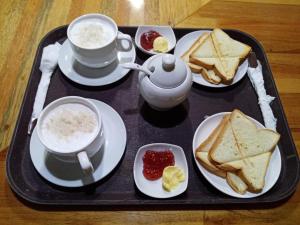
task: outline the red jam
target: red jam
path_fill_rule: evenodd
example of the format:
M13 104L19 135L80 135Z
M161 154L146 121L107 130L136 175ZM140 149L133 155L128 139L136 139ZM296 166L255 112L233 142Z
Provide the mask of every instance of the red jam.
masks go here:
M151 150L147 150L144 155L143 158L143 174L146 179L150 180L154 180L158 179L162 176L164 168L168 166L173 166L175 163L175 161L173 153L169 150L161 151L159 152Z
M158 32L151 30L147 32L146 32L141 35L140 41L141 45L145 50L149 50L153 49L153 43L156 38L160 36L161 36Z

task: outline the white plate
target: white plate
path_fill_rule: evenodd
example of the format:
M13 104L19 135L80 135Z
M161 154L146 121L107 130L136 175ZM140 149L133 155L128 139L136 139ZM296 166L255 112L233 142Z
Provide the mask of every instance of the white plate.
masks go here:
M164 143L152 143L154 144L143 145L138 151L135 158L133 170L135 183L139 190L143 193L151 197L158 198L170 198L178 195L182 193L187 189L188 181L188 168L186 158L183 149L180 147L175 145ZM162 183L162 178L152 181L146 179L143 174L143 156L147 150L162 151L167 149L171 150L174 155L175 161L175 165L183 169L185 176L185 180L177 186L177 188L169 192L164 190Z
M81 187L98 181L106 176L117 166L125 151L127 135L126 134L126 129L122 119L116 111L108 105L98 100L89 99L94 102L99 109L102 115L105 140L103 148L91 159L95 170L91 176L84 176L79 164L80 163L68 163L60 161L47 152L45 148L38 139L36 129L33 131L30 142L30 151L31 159L35 168L41 176L50 182L60 186L69 187Z
M238 68L235 76L232 83L228 85L224 84L213 84L208 82L199 74L193 73L193 81L201 85L216 88L220 88L229 86L234 84L240 81L245 75L247 71L248 65L248 60L246 59ZM181 57L192 45L198 38L201 35L205 32L212 32L208 30L200 30L202 31L197 31L189 33L182 37L177 43L174 51L174 55L178 57Z
M118 52L118 59L111 64L105 67L101 68L91 68L84 66L79 63L74 59L72 50L68 38L62 45L59 55L58 64L63 74L71 80L82 85L91 86L101 86L110 84L115 82L119 80L125 76L129 71L129 69L125 69L120 65L121 63L134 62L136 57L136 52L134 46L130 51L126 52Z
M152 50L146 50L142 47L140 42L140 38L142 34L151 30L158 32L160 34L168 40L168 50L167 52L171 51L175 46L176 44L176 38L173 29L169 26L156 26L146 25L144 26L139 26L136 32L135 39L135 43L138 48L143 52L147 54L153 55L160 54L159 52L156 52Z
M281 157L280 152L278 146L277 146L272 154L268 168L265 178L265 185L261 193L255 193L247 192L243 195L236 192L228 185L225 179L215 175L206 170L198 161L195 156L195 152L197 148L209 135L212 131L221 121L224 115L229 114L229 112L220 112L222 113L215 114L205 119L198 127L194 135L193 142L193 156L196 163L200 171L207 180L216 188L222 192L226 194L234 197L243 198L251 198L259 196L265 193L272 188L278 179L280 174L281 168ZM251 119L260 129L265 127L260 123L254 119L250 117L247 118Z

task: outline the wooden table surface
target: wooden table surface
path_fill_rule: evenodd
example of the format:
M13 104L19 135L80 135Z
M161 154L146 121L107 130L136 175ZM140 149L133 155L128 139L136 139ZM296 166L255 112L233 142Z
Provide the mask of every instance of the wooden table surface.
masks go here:
M169 24L175 27L209 27L232 28L245 31L257 38L265 48L280 95L293 137L299 153L300 149L300 30L300 0L233 0L229 1L205 0L192 1L184 0L152 0L128 0L124 1L112 0L92 1L30 0L1 0L0 17L0 117L0 224L52 224L195 224L299 224L300 216L300 193L299 188L289 200L277 207L269 209L251 210L217 210L143 211L101 211L101 209L93 211L42 211L37 207L33 209L18 200L9 187L5 174L5 159L15 125L37 47L42 37L53 28L69 23L75 18L83 14L94 12L103 13L113 18L118 25Z

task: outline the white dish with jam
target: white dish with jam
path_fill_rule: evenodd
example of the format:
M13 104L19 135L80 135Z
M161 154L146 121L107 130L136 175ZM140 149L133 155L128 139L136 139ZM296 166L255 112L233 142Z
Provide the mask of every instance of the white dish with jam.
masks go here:
M156 26L147 25L143 26L139 26L136 32L135 39L135 43L138 48L143 52L147 54L154 55L162 53L163 52L157 52L152 49L151 50L147 50L142 47L141 42L141 38L142 34L147 32L152 31L158 32L161 36L167 39L168 43L168 49L165 53L169 52L175 47L176 43L176 38L173 29L169 26Z
M164 143L151 143L153 144L148 144L141 147L138 151L135 158L133 170L134 178L135 183L138 189L144 194L154 198L170 198L182 194L187 189L188 181L188 168L186 158L183 150L180 146ZM162 183L162 177L156 180L149 180L144 177L143 170L143 156L147 150L158 151L162 151L169 150L173 153L175 161L175 165L183 170L186 179L182 182L174 189L169 192L164 189Z

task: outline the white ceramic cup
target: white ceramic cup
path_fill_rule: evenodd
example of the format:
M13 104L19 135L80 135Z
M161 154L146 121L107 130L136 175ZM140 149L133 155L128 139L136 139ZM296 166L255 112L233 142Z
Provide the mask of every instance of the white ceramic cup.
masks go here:
M129 35L120 33L116 24L111 18L101 14L87 14L79 17L72 21L68 27L67 31L67 35L71 45L73 51L74 57L78 62L88 67L95 68L99 68L107 66L117 59L117 51L130 51L132 48L132 40ZM92 21L101 23L105 27L110 29L103 29L104 31L108 31L111 36L108 41L104 44L100 46L90 47L84 47L79 45L76 42L74 37L72 37L72 30L76 24L80 23L87 22L87 21L92 22ZM125 46L123 41L127 42Z
M75 96L68 96L56 100L51 103L44 108L40 115L38 119L37 126L37 131L38 137L41 142L45 147L48 152L60 160L67 162L79 162L84 173L87 174L91 174L94 170L93 166L90 159L93 156L99 151L104 142L104 135L102 122L101 115L98 109L94 103L87 99L81 97ZM76 146L72 146L72 150L65 151L65 150L59 147L55 147L49 143L49 139L42 131L46 117L51 111L64 104L69 104L71 103L80 104L89 108L96 116L97 123L96 124L95 132L93 132L90 138L84 143L80 147Z

